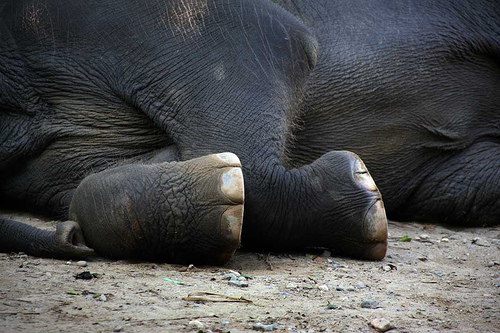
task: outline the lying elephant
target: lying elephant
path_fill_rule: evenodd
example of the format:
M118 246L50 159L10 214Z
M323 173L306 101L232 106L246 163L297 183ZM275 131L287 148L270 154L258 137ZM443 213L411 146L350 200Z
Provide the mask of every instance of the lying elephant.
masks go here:
M387 221L380 193L360 158L347 151L329 152L307 165L291 169L288 149L308 76L317 62L317 41L303 24L279 6L268 1L238 0L101 1L89 4L87 0L63 1L10 0L1 5L0 40L1 109L0 120L1 201L12 207L19 206L69 221L59 224L55 233L39 230L6 218L0 220L0 250L25 252L43 256L85 256L94 251L112 258L142 258L172 262L221 264L227 261L239 245L242 229L247 245L261 248L286 250L314 246L331 248L346 255L370 259L383 259L387 246Z
M405 42L414 41L411 27L394 41L394 21L361 11L328 2L324 4L278 1L311 29L279 7L266 1L225 1L189 0L164 2L104 1L93 7L83 0L65 4L60 1L9 1L1 7L0 44L1 105L0 200L71 221L60 224L53 235L1 217L0 249L50 256L77 256L91 253L82 240L102 255L116 258L137 257L175 262L224 263L239 245L245 205L244 244L279 250L311 246L328 247L353 258L383 259L387 246L387 222L379 191L359 156L335 149L351 149L367 160L381 186L387 206L394 217L433 219L469 207L456 200L463 195L449 191L440 199L440 188L426 190L442 174L468 170L459 164L445 164L475 145L498 145L498 99L483 88L485 102L476 114L489 116L495 126L479 127L479 132L490 129L489 135L463 143L453 130L442 126L452 114L438 104L458 106L466 100L464 121L470 119L472 93L444 96L433 85L450 79L441 73L428 72L455 61L426 40L406 48ZM496 223L498 210L498 158L489 161L493 171L482 179L488 192L475 200L492 208L484 215L468 208L467 220L478 223ZM467 77L468 52L456 54L451 50L448 54L464 60L457 77ZM498 84L498 69L483 83ZM470 181L456 186L469 191L478 186ZM419 99L428 90L437 101ZM425 16L425 26L433 33L432 19ZM414 15L423 17L426 8L414 8ZM436 208L431 203L438 198L444 203ZM479 57L481 63L492 64L489 58ZM429 204L418 201L420 191ZM433 50L440 51L438 59L431 57ZM486 46L496 46L494 35ZM443 209L455 201L452 212ZM419 80L410 77L424 72ZM319 60L317 35L321 50Z

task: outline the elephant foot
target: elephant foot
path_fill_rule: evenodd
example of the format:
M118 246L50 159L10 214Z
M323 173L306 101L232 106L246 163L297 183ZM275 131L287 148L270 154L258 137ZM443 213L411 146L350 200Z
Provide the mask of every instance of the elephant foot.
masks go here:
M363 162L359 157L355 156L353 168L353 178L363 192L361 193L368 198L364 200L365 211L364 215L359 221L353 220L350 226L345 227L350 233L342 232L338 242L337 248L340 253L356 258L372 260L380 260L384 258L387 250L388 223L383 202L379 191L374 181Z
M387 239L388 229L387 224L387 220L383 203L381 199L374 197L374 202L366 213L365 217L361 220L360 227L360 236L353 238L350 236L346 236L342 239L340 239L337 247L339 253L355 258L371 260L380 260L384 258L386 253L388 244Z
M80 223L87 243L99 253L105 256L116 258L128 258L133 257L150 260L158 260L173 263L223 264L230 259L240 243L243 218L244 192L243 176L240 162L237 156L231 153L216 154L181 162L173 162L144 165L127 165L89 176L80 185L75 192L70 209L70 217Z
M297 249L313 247L326 247L339 254L351 257L374 260L383 259L387 249L387 220L380 192L361 159L356 154L345 151L333 151L323 155L312 163L295 169L287 170L277 167L273 171L274 181L254 183L247 179L247 194L245 222L243 240L246 246L279 250ZM257 191L255 184L263 184Z

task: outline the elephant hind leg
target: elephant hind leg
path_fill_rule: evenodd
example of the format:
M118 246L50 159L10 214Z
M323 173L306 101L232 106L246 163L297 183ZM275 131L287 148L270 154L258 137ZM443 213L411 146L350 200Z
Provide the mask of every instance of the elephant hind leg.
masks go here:
M182 263L223 264L229 260L240 243L243 218L244 188L240 161L236 155L229 153L222 153L180 162L171 162L148 164L130 164L91 175L84 179L75 192L70 207L70 217L81 225L85 237L89 245L102 255L114 258L137 258Z
M500 224L500 144L490 141L477 142L465 150L455 155L443 163L428 176L414 193L406 207L403 219L407 219L431 221L469 226L487 226Z

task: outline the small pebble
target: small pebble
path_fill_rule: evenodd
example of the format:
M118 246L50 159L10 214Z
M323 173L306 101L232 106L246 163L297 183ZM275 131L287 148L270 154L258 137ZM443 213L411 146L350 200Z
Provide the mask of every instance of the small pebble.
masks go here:
M427 234L422 234L419 236L421 240L425 240L429 239L429 235Z
M107 297L103 294L101 294L98 299L103 302L106 302L107 301Z
M323 291L329 291L329 287L327 285L323 284L321 285L319 285L318 288L319 289Z
M68 265L71 265L72 263L71 259L70 261L68 261L64 264Z
M366 300L362 300L361 305L362 308L375 309L379 307L379 305L377 301L368 299L364 299Z
M259 322L252 325L252 327L254 330L263 331L273 331L275 328L276 327L280 325L276 324L265 325Z
M382 269L387 272L390 271L391 271L391 267L389 265L386 265L382 266Z
M372 327L380 332L385 332L393 328L393 325L385 318L375 318L371 320L370 324Z
M78 261L76 264L81 267L87 267L88 265L86 261Z
M345 289L344 286L340 285L336 287L336 291L343 291Z
M204 327L204 324L201 322L197 320L193 320L188 323L189 325L190 326L200 329Z
M357 287L358 289L362 289L366 288L366 285L362 282L358 282Z
M441 243L442 242L446 243L449 242L449 239L445 237L441 239Z
M294 289L298 288L298 285L297 284L292 282L293 283L288 283L286 286L287 289Z
M119 326L118 326L114 328L113 332L121 332L123 329L123 327Z
M346 289L348 291L355 291L355 287L353 286L347 286Z

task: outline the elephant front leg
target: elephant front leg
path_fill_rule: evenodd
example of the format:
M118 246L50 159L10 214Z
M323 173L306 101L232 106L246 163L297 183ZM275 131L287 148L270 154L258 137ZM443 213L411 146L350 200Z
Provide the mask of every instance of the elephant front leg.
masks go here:
M244 188L240 162L236 155L229 153L211 155L182 162L173 162L144 165L127 165L104 171L87 177L76 190L70 208L70 218L80 225L88 245L101 255L114 258L141 258L171 262L184 263L222 264L228 261L240 243L243 214Z
M270 172L261 172L268 175L267 181L252 181L252 172L245 174L247 193L245 223L243 236L245 244L256 245L273 249L293 249L309 247L327 247L340 254L363 259L382 259L386 253L388 228L384 205L376 185L361 159L355 154L344 151L334 151L326 154L312 163L296 169L287 170L277 163Z

